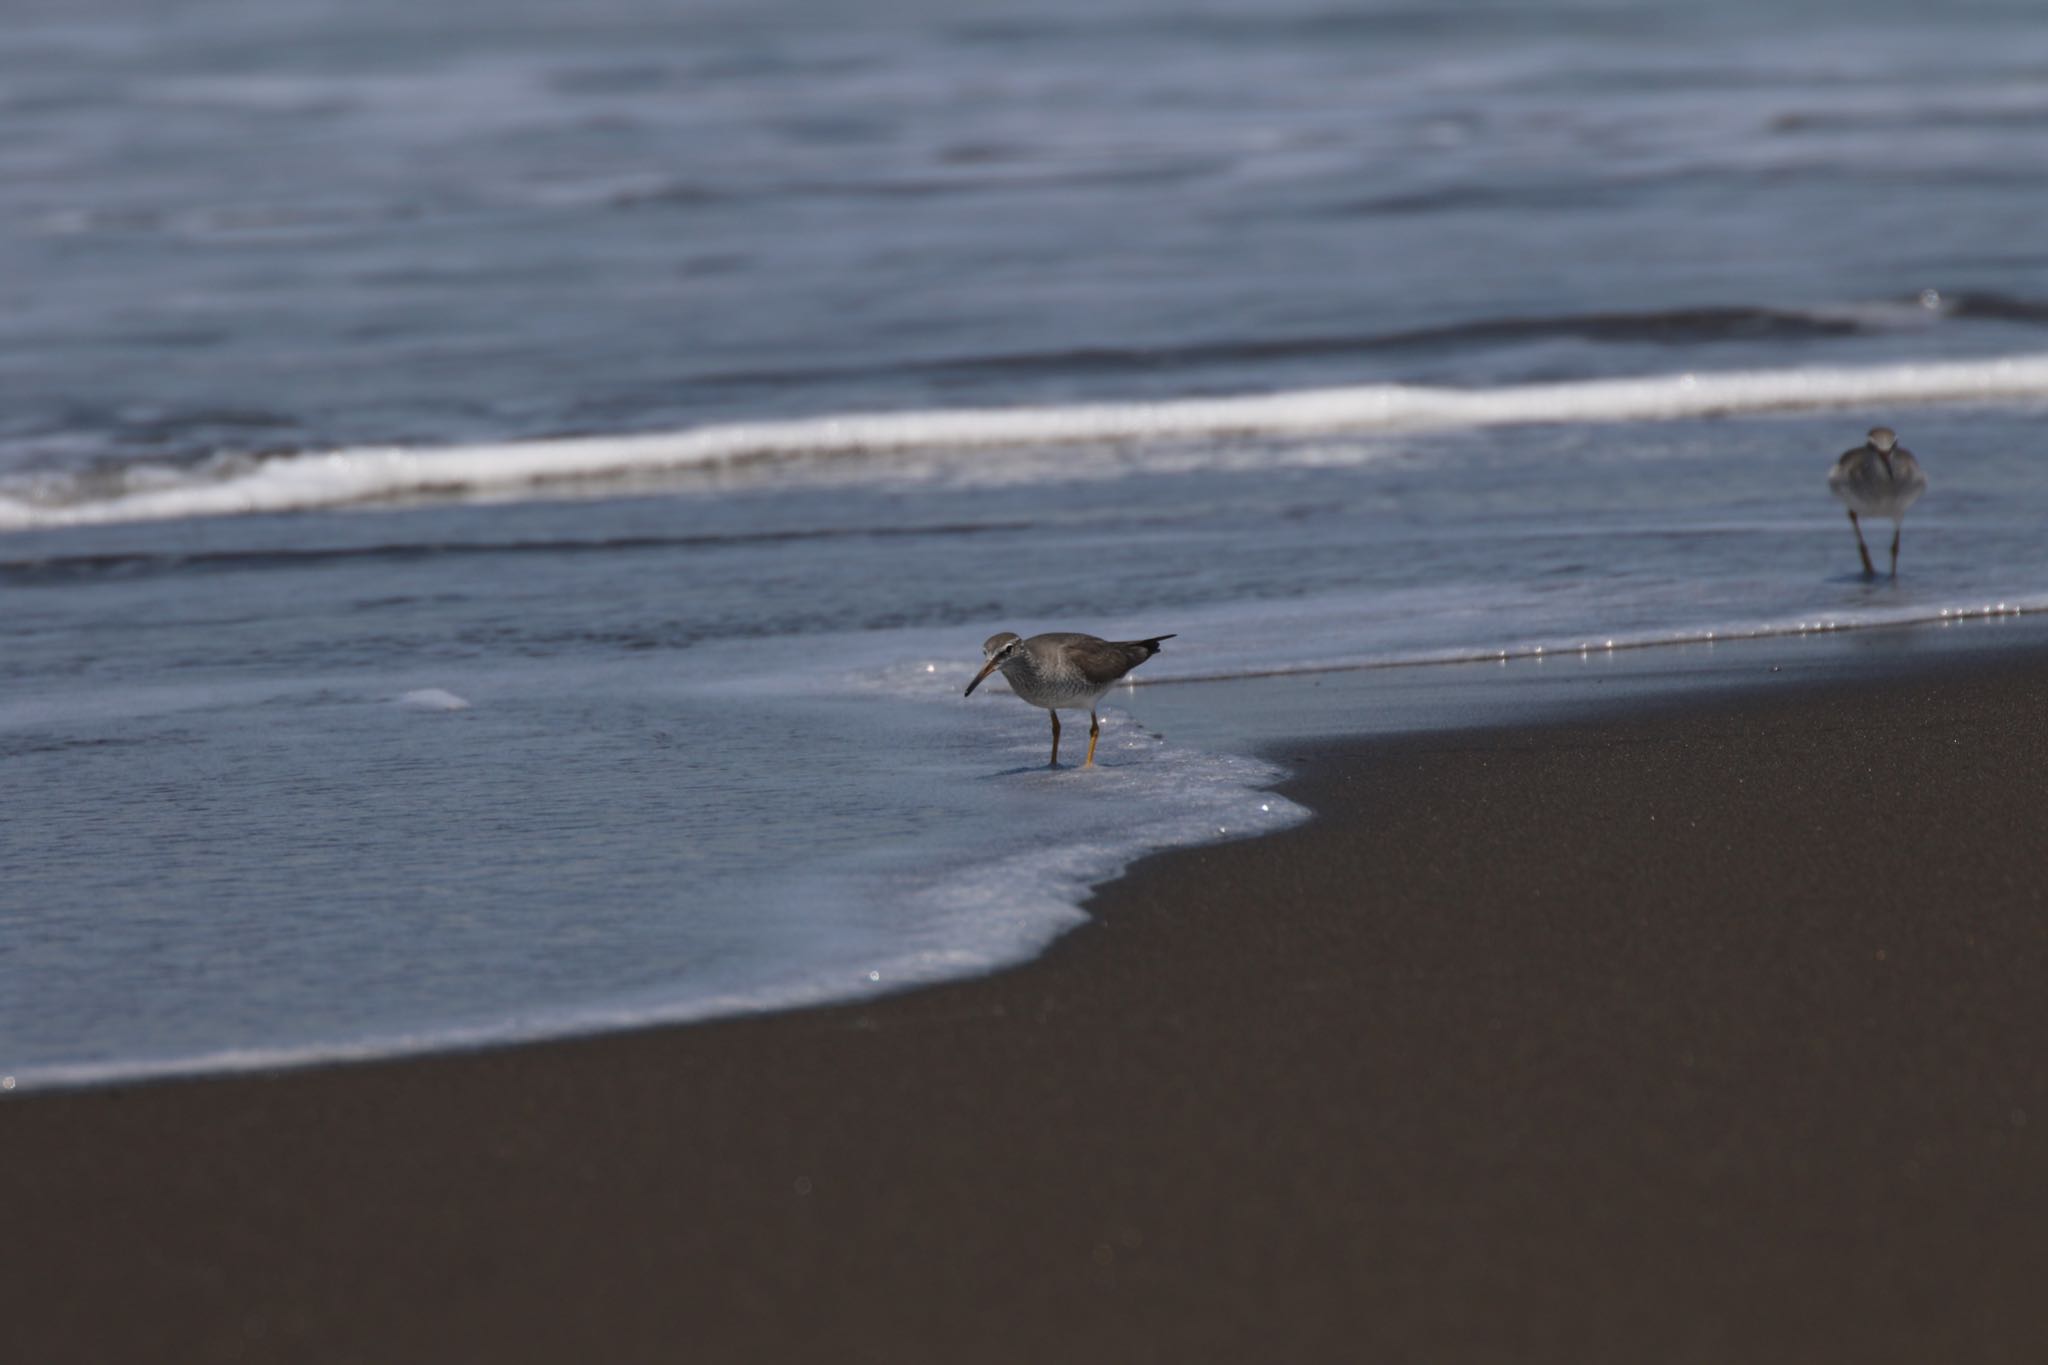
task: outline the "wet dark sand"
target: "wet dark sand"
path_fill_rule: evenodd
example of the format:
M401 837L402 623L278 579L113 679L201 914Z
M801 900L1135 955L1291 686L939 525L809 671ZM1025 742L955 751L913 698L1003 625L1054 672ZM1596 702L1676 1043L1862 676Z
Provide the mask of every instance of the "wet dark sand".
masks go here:
M1282 750L1316 823L1268 840L1152 859L1099 897L1095 922L1025 969L868 1005L424 1061L21 1098L0 1105L0 1201L9 1256L0 1301L9 1358L25 1361L890 1361L1940 1362L2048 1360L2048 654L2037 649L1568 724Z

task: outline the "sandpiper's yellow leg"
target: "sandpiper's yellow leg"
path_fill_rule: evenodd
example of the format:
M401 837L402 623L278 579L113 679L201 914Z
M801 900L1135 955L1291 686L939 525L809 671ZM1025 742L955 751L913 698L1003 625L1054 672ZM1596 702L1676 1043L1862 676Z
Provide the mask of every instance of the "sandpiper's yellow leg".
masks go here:
M1847 513L1856 536L1858 547L1866 577L1875 577L1875 570L1860 530L1860 523L1856 513L1853 509Z
M1058 766L1057 762L1061 728L1056 709L1049 709L1048 713L1051 719L1052 739L1052 747L1051 756L1048 766L1054 768Z
M1083 766L1092 766L1097 742L1099 735L1099 719L1091 708L1090 740L1087 756Z

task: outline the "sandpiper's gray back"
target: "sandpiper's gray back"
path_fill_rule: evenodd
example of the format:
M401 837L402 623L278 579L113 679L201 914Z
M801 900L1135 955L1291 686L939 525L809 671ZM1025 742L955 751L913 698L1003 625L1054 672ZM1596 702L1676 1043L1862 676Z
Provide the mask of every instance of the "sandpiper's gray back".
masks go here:
M1115 642L1080 633L1060 632L1033 636L1020 654L1029 661L1032 671L1043 678L1056 678L1078 688L1106 689L1159 651L1159 642L1170 635L1142 641Z

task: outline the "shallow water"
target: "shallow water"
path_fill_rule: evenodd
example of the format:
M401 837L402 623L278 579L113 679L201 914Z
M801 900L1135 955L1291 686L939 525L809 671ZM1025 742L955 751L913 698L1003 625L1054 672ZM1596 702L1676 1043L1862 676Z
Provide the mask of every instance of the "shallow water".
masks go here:
M1261 674L1510 655L1514 677L1623 646L1985 618L2048 607L2039 429L2048 392L2038 149L2048 37L2019 10L1829 18L1818 6L1369 9L1352 18L1278 5L1208 17L1132 4L969 20L909 3L871 11L504 7L487 30L431 5L194 5L174 33L121 3L29 21L0 55L11 196L1 215L0 370L0 1066L18 1087L402 1051L857 996L1016 961L1077 920L1084 890L1144 851L1298 820L1246 746L1283 729L1430 723L1428 683L1390 711L1366 688L1338 707ZM1045 773L1046 721L993 686L963 700L982 637L1000 629L1179 635L1108 703L1101 769ZM1922 455L1933 489L1907 521L1900 578L1864 582L1825 468L1879 420ZM1262 687L1265 729L1227 719ZM1442 719L1472 714L1443 667Z

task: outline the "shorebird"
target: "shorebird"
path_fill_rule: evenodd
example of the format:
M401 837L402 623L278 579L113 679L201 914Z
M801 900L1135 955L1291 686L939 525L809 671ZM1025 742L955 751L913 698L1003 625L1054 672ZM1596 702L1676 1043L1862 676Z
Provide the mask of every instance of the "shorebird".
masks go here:
M1087 634L1061 632L1040 634L1024 640L1010 631L991 636L983 645L985 663L962 694L969 697L990 673L1000 669L1016 695L1026 702L1047 709L1051 718L1052 748L1049 767L1057 767L1061 727L1057 710L1087 707L1091 716L1090 741L1084 767L1092 765L1100 728L1094 706L1115 683L1158 652L1162 641L1176 637L1170 634L1137 641L1112 642Z
M1887 427L1871 428L1865 445L1841 454L1829 475L1829 488L1847 506L1866 577L1877 576L1861 532L1858 514L1891 517L1895 528L1891 548L1891 574L1895 579L1903 514L1927 488L1927 481L1913 453L1896 443L1896 434Z

